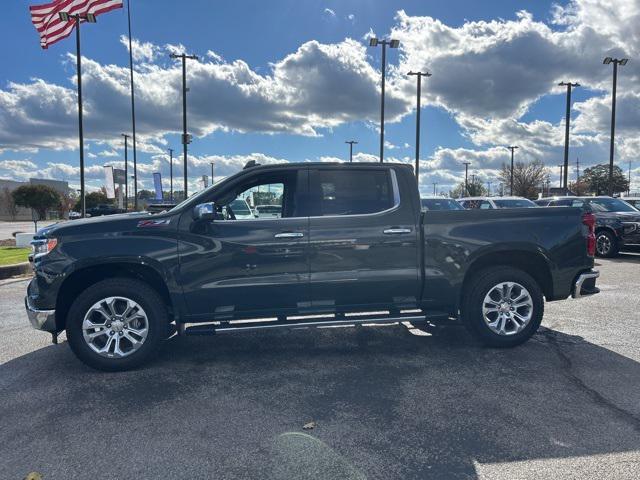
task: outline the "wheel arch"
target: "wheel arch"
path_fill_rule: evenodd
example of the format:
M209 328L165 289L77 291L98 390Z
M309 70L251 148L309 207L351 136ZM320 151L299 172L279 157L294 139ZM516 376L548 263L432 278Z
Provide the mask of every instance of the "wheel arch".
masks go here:
M70 273L61 284L56 301L56 326L59 332L65 329L68 310L77 296L86 289L100 281L111 278L131 278L145 282L159 294L168 310L170 317L173 317L174 307L172 299L162 274L149 264L129 262L110 262L85 266Z
M506 266L519 269L530 275L538 284L546 298L554 298L554 288L553 279L550 265L546 257L540 251L520 250L500 250L486 253L476 258L470 265L465 274L458 301L458 303L461 307L464 294L474 276L484 269L491 267L502 267Z

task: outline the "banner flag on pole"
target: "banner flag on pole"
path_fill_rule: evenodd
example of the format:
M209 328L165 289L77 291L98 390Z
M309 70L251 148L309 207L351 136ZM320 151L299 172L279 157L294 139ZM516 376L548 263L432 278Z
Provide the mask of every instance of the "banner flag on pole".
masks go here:
M69 16L90 14L97 16L115 9L123 8L123 0L55 0L49 3L31 6L29 7L32 21L40 36L40 43L42 48L46 49L51 45L69 36L72 32L75 26L75 22L64 21L59 17L60 12L66 12Z
M161 177L161 173L157 172L153 174L155 193L155 199L158 200L163 200L163 195Z
M115 193L114 176L113 167L104 165L105 181L105 187L107 198L111 199L115 199Z

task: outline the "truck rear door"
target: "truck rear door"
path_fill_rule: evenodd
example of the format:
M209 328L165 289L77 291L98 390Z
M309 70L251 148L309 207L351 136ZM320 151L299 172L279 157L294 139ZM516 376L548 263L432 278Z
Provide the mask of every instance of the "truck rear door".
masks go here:
M396 172L392 168L371 166L341 168L336 165L309 169L309 195L310 217L309 230L310 294L312 310L319 311L352 310L360 308L407 308L415 305L419 289L418 234L415 223L415 215L408 192L402 193ZM414 184L406 188L415 188Z

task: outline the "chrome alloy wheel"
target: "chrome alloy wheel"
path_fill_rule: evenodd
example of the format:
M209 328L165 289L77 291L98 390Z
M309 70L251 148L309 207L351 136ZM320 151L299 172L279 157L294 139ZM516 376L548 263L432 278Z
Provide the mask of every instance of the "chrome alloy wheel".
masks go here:
M610 252L612 247L612 243L610 239L607 235L602 234L597 237L596 246L598 254L605 256Z
M147 315L141 306L131 299L117 296L105 298L95 303L87 312L83 319L82 328L84 340L93 351L104 357L111 358L120 358L128 356L141 347L147 337L149 330L149 324Z
M533 313L533 301L529 292L520 284L513 282L501 282L489 290L484 299L483 304L483 318L488 327L496 334L506 336L515 335L524 329L531 320Z

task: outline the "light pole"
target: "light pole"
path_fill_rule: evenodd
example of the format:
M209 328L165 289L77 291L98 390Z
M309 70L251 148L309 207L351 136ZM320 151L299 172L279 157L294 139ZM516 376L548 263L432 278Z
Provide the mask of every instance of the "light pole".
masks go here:
M185 200L188 196L187 189L188 168L187 167L187 156L188 144L191 143L191 136L187 132L187 107L186 94L188 90L186 86L186 59L198 60L198 57L194 55L188 55L184 53L180 54L174 54L170 54L170 58L175 59L181 58L182 64L182 92L183 114L183 132L182 136L183 154L184 196Z
M214 181L214 162L210 162L211 170L211 185L213 185Z
M569 143L570 121L571 97L572 88L576 87L581 85L578 83L564 82L564 81L558 84L560 86L567 86L566 103L565 132L564 161L564 175L563 179L561 183L561 189L563 185L566 192L568 185L568 174L569 152Z
M385 90L386 68L386 47L394 48L398 48L400 41L392 39L388 40L380 40L375 37L371 37L368 45L372 47L377 47L378 45L382 45L382 57L381 76L382 80L381 85L381 110L380 133L380 163L383 163L384 149L384 110Z
M174 201L173 190L173 149L169 148L168 150L170 155L170 201L172 202Z
M421 105L421 90L422 78L423 76L430 77L432 73L426 72L417 72L409 71L408 76L417 76L417 96L416 119L416 144L415 167L415 173L418 184L419 182L419 167L420 145L420 127Z
M490 198L491 194L491 187L492 183L491 181L487 181L487 189L488 195Z
M630 159L628 162L629 165L628 170L628 188L627 195L630 196L631 188L631 168L632 162Z
M437 182L433 182L433 194L435 197L436 193L436 189L438 184Z
M470 162L463 162L463 163L465 166L465 178L464 187L465 185L464 192L464 196L469 195L468 186L468 167L470 164Z
M562 164L558 165L558 166L560 169L560 180L559 185L561 189L563 185L563 169L564 165Z
M128 183L127 179L128 171L128 141L129 135L124 133L120 135L124 138L124 160L125 182L125 211L128 211Z
M611 126L610 147L609 174L608 188L610 196L613 196L613 177L614 155L614 145L615 123L616 101L617 77L618 65L623 66L627 64L628 58L616 59L607 56L602 63L606 65L613 64L613 76L612 99L612 109Z
M131 106L132 120L133 159L134 181L134 194L135 200L134 205L136 212L138 209L137 182L137 157L136 134L135 102L134 72L133 67L133 58L131 24L131 1L129 0L127 4L128 35L129 47L130 77Z
M508 146L510 147L506 147L511 151L511 159L510 180L510 196L513 196L514 173L514 151L520 147L516 146Z
M84 156L83 118L82 83L80 27L81 19L89 23L96 23L96 18L93 13L79 14L71 14L67 12L59 12L59 18L61 22L67 22L71 21L75 22L76 36L77 83L79 130L79 144L80 178L81 216L85 217L86 210L85 199L85 179Z
M353 140L349 141L345 141L346 144L349 144L349 162L352 163L353 159L353 145L359 143L356 141Z

